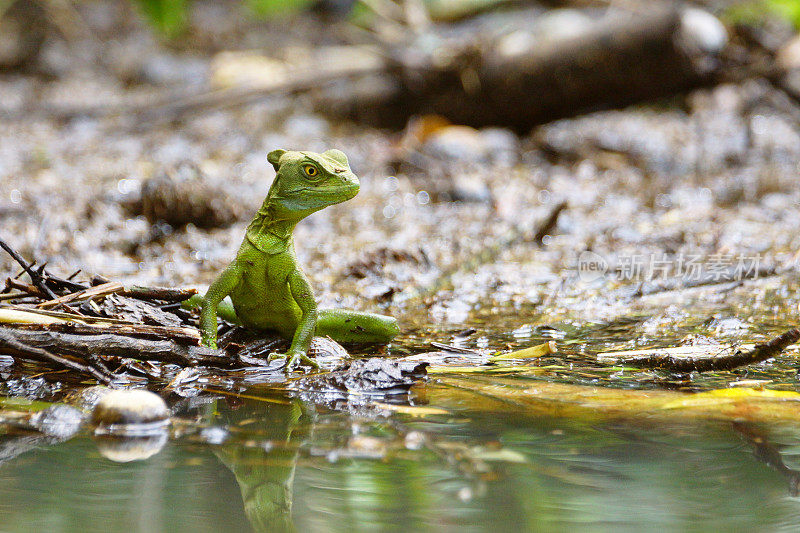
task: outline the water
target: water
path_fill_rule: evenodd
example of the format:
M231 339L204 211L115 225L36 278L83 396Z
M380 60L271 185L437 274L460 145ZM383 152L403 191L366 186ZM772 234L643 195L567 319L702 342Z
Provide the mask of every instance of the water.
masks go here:
M554 530L624 531L795 530L800 520L800 499L791 496L788 476L756 458L746 434L760 429L727 423L655 424L636 419L598 424L509 412L498 415L447 404L450 414L415 418L408 415L372 419L321 410L312 413L299 403L280 405L245 400L234 408L222 400L201 409L208 423L231 427L227 442L217 445L199 442L198 435L178 437L146 461L110 462L87 436L52 446L42 445L0 465L0 509L3 531L287 531L294 527L300 531L521 531ZM783 457L787 464L798 461L800 433L790 427L771 437L788 446Z

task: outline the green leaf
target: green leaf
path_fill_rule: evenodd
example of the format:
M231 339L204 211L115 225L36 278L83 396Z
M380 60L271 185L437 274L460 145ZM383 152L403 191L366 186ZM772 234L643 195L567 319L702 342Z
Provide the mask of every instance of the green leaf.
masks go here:
M264 18L269 18L280 14L297 12L307 7L312 4L313 0L244 0L249 10L259 17Z
M733 23L749 25L760 25L770 16L775 16L781 18L790 23L797 29L800 29L800 2L797 0L757 0L753 1L735 4L726 9L723 14L723 18L727 21Z
M767 0L768 5L770 10L778 16L788 21L796 28L800 28L800 3L796 0Z
M185 28L187 20L188 0L134 0L141 12L147 20L150 25L155 28L158 32L167 37L174 37L180 34Z

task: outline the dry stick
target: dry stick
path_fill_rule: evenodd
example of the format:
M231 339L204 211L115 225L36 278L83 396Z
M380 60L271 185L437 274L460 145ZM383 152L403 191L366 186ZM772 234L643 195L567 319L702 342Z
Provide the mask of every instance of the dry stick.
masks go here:
M121 291L125 288L121 283L111 282L86 289L40 303L37 307L42 308L46 308L55 307L59 305L64 304L78 300L85 300L116 293Z
M157 300L169 302L181 302L188 299L198 293L195 288L183 289L159 287L128 286L121 291L121 295L142 300Z
M112 376L90 365L86 365L51 353L47 350L20 342L16 337L7 330L0 328L0 349L12 355L17 355L24 358L46 363L50 363L60 367L79 372L89 375L102 383L107 384L111 383L114 379Z
M70 279L66 279L53 275L53 274L42 269L42 274L47 281L48 282L55 285L59 288L71 291L79 291L89 288L87 284L75 282Z
M169 339L181 344L196 346L200 343L200 336L196 328L165 326L158 326L134 323L111 319L99 319L95 317L85 316L78 317L62 313L18 307L0 306L0 324L7 324L15 329L42 330L89 335L98 335L106 333L155 339L156 340Z
M800 330L795 328L788 331L764 344L758 344L751 350L743 352L739 351L731 355L715 357L679 357L655 352L647 355L618 359L615 364L620 365L628 365L643 368L652 368L680 373L732 370L739 367L761 362L776 356L789 346L800 340Z
M39 288L48 298L53 299L57 298L57 295L52 292L46 285L40 275L36 273L26 261L12 248L4 241L0 238L0 245L6 252L10 254L15 261L21 265L23 269L27 272L35 286Z
M161 339L168 338L195 345L199 344L200 338L199 332L194 328L171 326L159 326L129 322L115 319L86 316L78 316L46 310L16 306L0 306L0 322L16 327L25 327L31 329L48 329L56 331L81 332L89 334L112 333L126 335L139 335Z
M544 237L555 229L559 216L561 213L568 205L566 201L562 201L561 203L557 204L553 210L550 213L547 219L541 224L539 229L533 239L537 245L542 246Z
M28 295L33 296L39 298L44 298L45 296L38 287L25 283L19 281L15 279L7 278L6 281L6 289L16 289L24 292Z

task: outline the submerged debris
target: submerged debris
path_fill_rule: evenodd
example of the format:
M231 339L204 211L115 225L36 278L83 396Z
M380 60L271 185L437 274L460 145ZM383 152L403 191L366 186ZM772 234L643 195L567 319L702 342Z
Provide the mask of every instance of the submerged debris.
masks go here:
M328 373L306 377L291 384L289 388L296 391L309 392L320 391L315 394L323 394L336 397L349 396L391 396L407 394L410 388L426 375L426 369L429 363L424 362L377 358L354 360L344 368Z

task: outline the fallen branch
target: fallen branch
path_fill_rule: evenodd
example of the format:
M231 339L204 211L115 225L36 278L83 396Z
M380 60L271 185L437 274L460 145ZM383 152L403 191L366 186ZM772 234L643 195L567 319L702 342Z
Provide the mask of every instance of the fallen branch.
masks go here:
M19 340L12 330L4 328L0 328L0 349L11 355L16 355L24 358L54 365L58 367L86 374L105 384L111 383L115 378L111 375L104 371L87 364L82 363L56 355L40 347L29 345Z
M226 107L249 105L277 95L310 94L316 109L386 126L403 126L412 115L439 114L456 123L477 126L498 125L525 131L538 124L603 108L614 108L674 95L693 88L727 81L737 67L736 79L763 74L763 69L755 69L744 59L725 64L727 37L724 26L711 15L696 9L649 9L646 13L620 17L587 17L570 32L547 30L564 25L545 22L533 12L522 10L507 32L476 31L474 25L444 28L425 24L422 33L408 32L403 41L380 41L376 47L344 46L322 48L309 59L287 58L280 66L254 77L250 61L236 67L250 75L220 80L227 86L194 94L166 95L147 105L132 101L119 106L104 104L87 108L51 110L50 114L58 117L126 115L140 128ZM14 115L15 120L30 120L30 112ZM350 82L345 91L340 84Z
M0 335L5 339L9 339L22 345L42 350L50 350L74 354L84 358L95 356L100 357L109 355L145 361L157 361L187 366L194 366L201 364L224 367L231 367L231 359L218 351L201 346L187 346L172 340L152 340L109 333L87 334L64 333L59 331L53 331L52 327L47 330L34 330L23 328L0 328Z
M734 354L708 357L682 357L674 355L666 350L654 350L643 355L625 356L626 352L610 352L598 355L598 360L613 360L615 364L663 370L678 373L718 371L725 371L752 364L758 363L774 357L781 353L786 347L800 340L800 331L796 328L788 331L764 344L757 344L753 349L745 351L736 351Z

